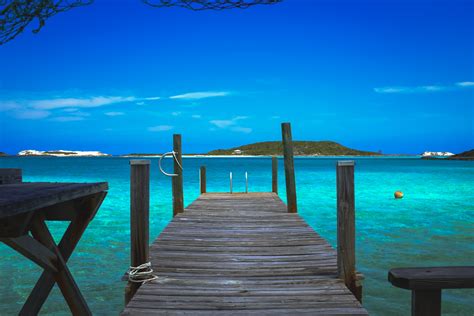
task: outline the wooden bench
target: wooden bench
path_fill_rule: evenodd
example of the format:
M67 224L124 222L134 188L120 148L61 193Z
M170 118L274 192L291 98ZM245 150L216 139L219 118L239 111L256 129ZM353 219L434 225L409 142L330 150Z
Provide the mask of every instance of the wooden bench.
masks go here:
M452 267L430 267L408 268L399 268L391 269L388 274L388 279L394 286L412 291L412 316L432 316L441 315L441 291L444 289L453 289L474 288L474 266L454 266Z

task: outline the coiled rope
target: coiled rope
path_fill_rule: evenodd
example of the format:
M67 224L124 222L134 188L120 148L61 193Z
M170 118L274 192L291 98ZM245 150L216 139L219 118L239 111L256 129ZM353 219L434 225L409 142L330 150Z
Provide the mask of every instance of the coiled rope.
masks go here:
M153 270L151 267L151 262L147 262L136 267L130 266L129 270L128 271L128 277L130 282L139 283L145 283L158 279L158 276L157 276L153 274Z

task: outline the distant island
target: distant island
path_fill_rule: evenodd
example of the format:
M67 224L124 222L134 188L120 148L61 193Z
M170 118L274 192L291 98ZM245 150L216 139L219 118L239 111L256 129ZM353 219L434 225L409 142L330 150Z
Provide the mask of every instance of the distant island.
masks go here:
M438 152L426 151L421 154L422 157L446 157L453 156L454 154L450 152Z
M454 155L447 158L447 159L452 160L474 160L474 149L472 149L467 151L466 151L459 154Z
M474 149L473 149L457 154L451 155L445 158L443 157L437 156L439 157L433 156L428 156L422 157L422 159L433 160L474 160Z
M352 149L335 142L329 141L293 141L294 153L295 156L381 156L381 153ZM227 149L219 149L208 152L207 155L248 155L255 156L262 155L266 156L281 155L283 154L283 147L281 141L269 141L265 142L260 142Z
M80 151L58 150L45 151L31 150L22 150L16 155L21 156L43 156L66 157L99 157L112 156L98 151Z
M406 156L404 155L395 155L393 154L385 155L379 152L365 151L349 148L333 141L294 141L293 143L295 156L389 156ZM231 157L262 156L279 156L283 155L282 143L278 141L267 141L254 143L226 149L220 149L209 151L208 153L194 154L190 153L182 155L189 157L202 157L219 156L223 157L227 156ZM55 150L43 151L42 150L23 150L17 153L16 156L41 156L64 157L109 157L114 156L98 151L87 151ZM419 155L413 155L429 160L439 159L440 160L474 160L474 149L457 154L446 152L434 152L426 151ZM131 154L118 155L118 157L130 158L137 157L161 157L162 153L129 153ZM0 152L0 157L11 156L4 152Z

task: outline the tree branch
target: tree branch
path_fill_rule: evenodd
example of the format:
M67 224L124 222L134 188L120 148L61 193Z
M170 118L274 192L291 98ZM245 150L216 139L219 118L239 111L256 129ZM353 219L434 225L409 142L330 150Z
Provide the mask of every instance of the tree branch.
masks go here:
M207 10L221 10L237 8L241 9L245 9L251 6L256 5L268 5L277 3L283 0L141 0L146 4L151 6L160 8L165 7L179 7L188 9L196 11Z
M0 46L13 39L22 32L32 21L36 19L38 23L37 28L33 29L33 33L38 33L45 24L46 20L58 13L66 11L77 7L91 4L94 0L0 0Z

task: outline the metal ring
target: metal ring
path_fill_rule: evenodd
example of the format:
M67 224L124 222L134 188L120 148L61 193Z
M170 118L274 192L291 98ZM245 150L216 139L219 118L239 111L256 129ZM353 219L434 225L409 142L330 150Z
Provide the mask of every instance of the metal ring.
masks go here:
M164 171L161 164L163 158L171 154L181 170L183 170L183 169L176 156L176 152L172 151L166 153L161 156L158 162L160 171L165 175L171 177L175 177L180 175L176 174L171 174Z

